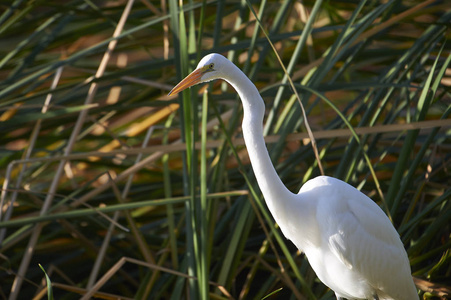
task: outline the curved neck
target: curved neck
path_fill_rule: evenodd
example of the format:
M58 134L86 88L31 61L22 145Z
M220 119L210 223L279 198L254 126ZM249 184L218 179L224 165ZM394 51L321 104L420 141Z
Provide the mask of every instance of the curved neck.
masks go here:
M233 79L225 78L236 90L240 97L243 105L244 113L242 128L245 142L256 179L266 201L268 207L276 220L277 221L281 205L290 199L293 194L284 185L278 175L271 161L263 136L263 121L265 109L263 100L254 84L245 76L243 72L233 65L237 69L230 73L234 75Z

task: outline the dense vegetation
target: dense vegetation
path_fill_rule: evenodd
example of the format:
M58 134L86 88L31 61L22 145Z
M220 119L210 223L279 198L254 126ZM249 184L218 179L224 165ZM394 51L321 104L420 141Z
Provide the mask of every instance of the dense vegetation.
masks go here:
M0 237L0 299L39 299L47 297L44 269L49 277L55 299L77 299L82 295L106 299L260 299L272 293L270 299L334 299L333 293L316 278L303 254L284 238L268 212L255 181L241 136L242 108L234 90L222 82L196 87L178 96L166 96L170 89L194 68L204 54L218 51L237 64L259 88L268 108L265 127L270 154L280 176L289 189L296 192L305 181L322 173L307 135L299 104L287 82L289 74L306 110L325 174L347 181L371 197L389 214L407 249L413 273L422 298L440 299L450 292L451 273L450 232L451 208L451 93L450 44L451 4L447 1L390 0L386 1L188 1L180 8L180 1L95 1L17 0L0 2L0 176L2 183ZM277 52L276 56L263 31L267 32ZM287 75L278 61L278 55L287 69Z

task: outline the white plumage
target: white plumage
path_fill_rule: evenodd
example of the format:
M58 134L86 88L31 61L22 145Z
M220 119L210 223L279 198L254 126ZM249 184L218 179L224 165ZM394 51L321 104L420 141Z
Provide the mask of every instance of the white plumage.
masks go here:
M306 182L297 194L290 192L281 181L272 164L265 145L262 126L265 109L263 100L255 86L242 71L222 55L210 54L202 59L195 70L177 85L169 94L175 94L193 85L217 79L223 79L230 83L238 93L242 101L244 112L242 128L246 145L255 175L268 207L275 220L279 225L285 237L293 242L299 249L305 253L312 267L321 281L335 292L337 298L358 299L384 299L407 300L419 299L412 279L408 258L398 234L385 214L370 198L343 181L328 176L320 176Z

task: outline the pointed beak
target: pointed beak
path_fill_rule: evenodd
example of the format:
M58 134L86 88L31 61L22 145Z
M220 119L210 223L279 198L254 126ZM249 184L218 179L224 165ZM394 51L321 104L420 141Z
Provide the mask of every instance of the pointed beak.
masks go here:
M180 82L169 92L168 96L173 95L175 95L184 90L190 87L199 83L201 78L204 72L201 68L195 70L186 77Z

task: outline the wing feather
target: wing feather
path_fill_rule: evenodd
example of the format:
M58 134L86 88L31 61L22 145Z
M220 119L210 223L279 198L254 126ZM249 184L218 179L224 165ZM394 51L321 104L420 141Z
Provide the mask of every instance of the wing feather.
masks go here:
M398 234L385 214L372 200L351 186L341 181L330 178L333 182L329 187L322 187L329 190L327 194L331 196L321 196L318 200L317 212L319 224L324 244L327 244L330 250L347 268L356 272L370 285L377 290L381 290L384 294L393 295L411 290L410 266L402 243ZM398 295L400 300L406 295Z

